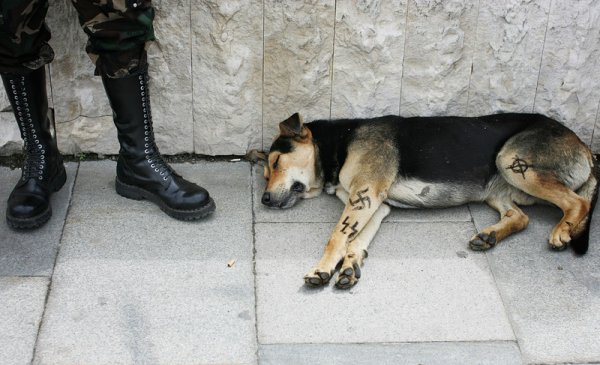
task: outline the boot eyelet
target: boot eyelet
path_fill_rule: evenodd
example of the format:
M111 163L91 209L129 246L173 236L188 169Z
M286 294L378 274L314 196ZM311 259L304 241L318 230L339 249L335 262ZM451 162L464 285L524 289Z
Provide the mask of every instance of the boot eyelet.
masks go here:
M41 176L39 176L38 179L41 180L44 178Z
M150 159L146 160L149 162L147 163L152 163L152 160Z
M149 140L148 137L145 137L144 140L147 141Z
M161 172L160 175L163 176L166 174L163 172Z
M145 146L147 149L149 146L149 144L146 143ZM146 153L148 153L147 151Z
M146 136L149 134L147 130L145 133Z
M157 168L156 167L154 171L157 172L160 170Z
M164 178L163 176L163 180L167 181L165 180L167 180L167 176L165 176Z
M144 152L147 154L149 153L149 150L147 149L146 148Z
M156 165L155 164L151 164L151 168L155 168Z

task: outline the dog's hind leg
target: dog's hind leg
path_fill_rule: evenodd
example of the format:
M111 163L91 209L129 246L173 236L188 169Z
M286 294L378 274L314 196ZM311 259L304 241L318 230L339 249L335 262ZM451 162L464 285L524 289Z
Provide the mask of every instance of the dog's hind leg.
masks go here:
M383 220L390 212L390 207L386 204L382 204L377 210L363 229L348 245L338 277L335 284L337 288L347 289L355 285L361 276L361 268L365 259L368 255L367 249L377 232Z
M499 194L488 197L486 200L487 204L499 212L501 218L499 222L483 229L479 233L472 237L469 243L471 249L479 251L489 249L493 247L499 242L511 234L521 231L527 227L529 220L528 216L515 204L509 194ZM506 188L512 189L510 186Z
M547 201L559 207L563 212L563 217L551 232L549 239L550 246L554 249L560 250L565 249L570 241L580 235L590 210L592 200L574 193L589 179L593 165L589 149L571 132L565 132L561 130L553 130L553 135L543 136L544 131L523 132L508 141L497 156L496 163L498 170L508 183L530 195ZM541 142L533 145L527 142L528 135L534 132L538 134L536 140Z

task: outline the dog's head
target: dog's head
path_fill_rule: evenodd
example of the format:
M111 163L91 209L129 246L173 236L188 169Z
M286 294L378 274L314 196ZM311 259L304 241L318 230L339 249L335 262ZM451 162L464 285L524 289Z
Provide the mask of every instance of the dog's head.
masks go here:
M297 202L298 198L305 198L313 195L315 189L322 190L322 184L318 175L317 166L317 152L310 129L303 125L301 117L297 113L279 124L280 133L274 141L264 163L264 176L268 184L260 202L269 207L283 209L291 207Z

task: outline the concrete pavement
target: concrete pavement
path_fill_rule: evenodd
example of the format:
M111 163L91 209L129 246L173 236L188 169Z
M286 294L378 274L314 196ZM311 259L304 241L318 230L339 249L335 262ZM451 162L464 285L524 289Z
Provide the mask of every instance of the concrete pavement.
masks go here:
M302 277L317 261L343 206L335 197L325 196L302 202L286 212L263 209L258 199L264 185L260 169L245 162L208 162L174 165L182 175L205 186L216 199L218 211L208 220L192 223L174 221L148 202L127 200L114 193L114 161L68 163L69 182L53 199L54 214L48 225L32 233L13 232L4 223L5 200L20 172L0 166L0 364L349 364L600 364L600 214L595 215L591 251L584 257L549 250L545 241L552 226L561 216L553 207L526 207L531 227L485 253L469 251L467 241L476 230L496 220L496 212L479 204L441 210L396 210L386 219L371 246L359 285L345 292L330 286L318 289L304 287Z

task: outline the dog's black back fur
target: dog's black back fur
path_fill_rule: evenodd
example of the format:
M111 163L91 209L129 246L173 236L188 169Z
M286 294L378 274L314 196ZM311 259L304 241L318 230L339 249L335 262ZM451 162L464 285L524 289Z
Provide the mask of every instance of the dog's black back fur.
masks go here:
M554 120L538 114L514 114L508 113L477 117L425 117L405 118L392 115L369 119L318 120L305 124L311 131L315 142L319 149L320 162L326 182L337 185L339 172L345 161L349 144L355 138L354 133L358 127L369 126L384 128L399 151L399 173L405 177L414 177L424 181L471 182L483 186L496 171L495 157L502 146L511 136L528 128L564 128Z

